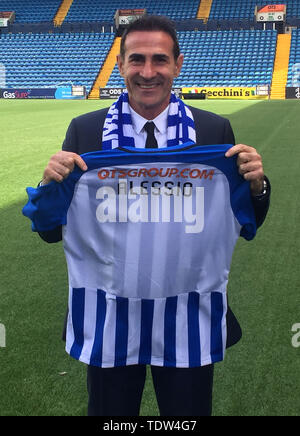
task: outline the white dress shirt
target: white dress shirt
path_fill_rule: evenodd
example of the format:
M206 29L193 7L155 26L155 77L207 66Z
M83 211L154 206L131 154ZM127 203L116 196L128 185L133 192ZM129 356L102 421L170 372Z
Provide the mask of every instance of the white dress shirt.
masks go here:
M135 140L136 148L145 148L145 146L147 135L146 131L144 130L144 126L146 122L153 121L155 125L154 135L157 140L158 144L158 148L162 148L167 146L167 121L168 117L169 105L165 110L152 120L145 119L137 113L130 107L130 111L132 119L134 140Z

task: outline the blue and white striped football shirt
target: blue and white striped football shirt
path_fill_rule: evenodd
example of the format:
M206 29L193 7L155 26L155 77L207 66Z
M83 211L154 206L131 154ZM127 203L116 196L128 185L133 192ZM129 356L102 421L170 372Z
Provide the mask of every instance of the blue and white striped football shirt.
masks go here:
M69 275L69 310L66 349L71 356L90 365L109 367L140 364L175 367L196 367L223 360L226 346L227 283L233 250L239 235L251 240L255 236L256 226L248 183L237 172L236 159L223 157L230 145L202 146L185 144L179 146L156 150L124 148L82 155L89 169L84 173L78 168L61 184L53 182L38 189L28 188L29 201L22 212L32 219L32 230L45 231L63 224L63 240Z

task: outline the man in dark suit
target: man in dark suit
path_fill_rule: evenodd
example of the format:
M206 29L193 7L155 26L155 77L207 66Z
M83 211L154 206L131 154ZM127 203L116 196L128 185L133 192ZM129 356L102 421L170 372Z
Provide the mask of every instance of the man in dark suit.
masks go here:
M179 75L183 62L183 57L180 53L176 33L170 22L162 17L146 16L131 25L123 35L118 63L120 73L124 77L128 93L130 111L132 119L131 135L139 146L144 147L147 143L149 136L143 123L150 120L154 122L154 129L151 135L153 146L166 147L168 135L167 115L169 110L171 91L174 78ZM211 414L212 402L213 364L194 368L183 368L151 367L156 394L161 415L198 416ZM138 415L145 380L146 370L145 365L131 365L122 367L101 368L88 365L89 415L115 416L120 415ZM74 118L68 129L62 150L51 158L44 172L42 184L46 184L53 180L61 183L77 165L83 170L88 169L79 155L83 153L100 150L103 139L102 131L107 118L108 108ZM269 206L270 186L264 174L261 157L254 148L243 144L239 144L232 147L227 153L228 157L237 155L237 163L240 174L249 182L258 227L263 223ZM235 144L234 136L229 121L214 114L189 107L195 124L195 140L198 145ZM239 325L230 309L227 314L227 346L231 346L240 339L241 333ZM61 240L61 228L48 232L40 233L41 237L48 242L55 242Z

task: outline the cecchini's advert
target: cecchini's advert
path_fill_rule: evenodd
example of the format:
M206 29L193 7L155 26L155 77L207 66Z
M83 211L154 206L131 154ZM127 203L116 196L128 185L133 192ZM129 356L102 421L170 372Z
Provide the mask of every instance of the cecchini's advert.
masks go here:
M268 99L268 95L258 95L255 87L246 88L242 87L190 87L186 88L182 87L182 93L183 97L187 99L196 95L202 96L206 98L217 99Z

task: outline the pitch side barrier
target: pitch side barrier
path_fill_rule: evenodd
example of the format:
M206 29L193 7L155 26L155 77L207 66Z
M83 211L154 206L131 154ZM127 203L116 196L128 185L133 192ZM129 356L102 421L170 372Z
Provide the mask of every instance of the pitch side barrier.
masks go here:
M300 101L300 87L287 87L286 90L286 99L299 99Z
M85 91L82 93L74 93L74 87L68 86L69 87L47 88L4 88L0 89L0 98L9 99L73 99L85 99L86 97Z
M266 86L248 87L192 87L182 88L182 97L185 99L235 99L268 99L270 91L269 86L265 85Z
M207 99L205 98L214 99L269 99L270 87L266 84L265 86L249 87L250 88L238 87L192 87L172 88L177 97L185 99ZM99 88L99 99L116 99L127 89L122 87L116 87L114 88Z
M112 88L99 88L99 98L102 99L116 99L127 89L123 87L114 87ZM180 98L182 97L182 88L174 88L172 89L176 96Z

